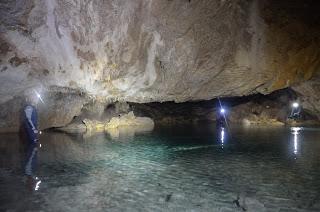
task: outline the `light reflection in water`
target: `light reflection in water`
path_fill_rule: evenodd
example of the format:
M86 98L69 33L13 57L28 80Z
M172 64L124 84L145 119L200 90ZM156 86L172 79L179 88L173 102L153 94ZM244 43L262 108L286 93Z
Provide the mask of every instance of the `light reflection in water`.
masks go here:
M221 144L222 148L223 148L225 136L225 131L224 127L221 127L221 133L220 131L221 135Z
M291 127L291 134L293 134L294 147L293 150L294 155L297 155L298 153L298 135L299 135L301 130L303 129L299 127Z
M41 184L41 180L37 181L34 189L35 191L39 190L40 184ZM35 179L38 180L38 178Z
M41 181L39 178L34 176L37 166L38 150L38 144L36 141L35 143L31 143L28 145L28 149L26 153L27 155L26 159L25 170L24 170L27 177L27 187L31 190L33 190L38 191L40 187ZM41 145L39 142L39 147L40 149Z
M223 150L225 143L226 139L226 135L225 128L223 127L218 127L217 129L218 133L217 131L218 135L218 142Z
M311 210L320 211L317 203L309 207L309 200L317 200L318 195L319 175L320 145L319 141L320 131L304 128L299 131L286 128L248 128L232 129L232 138L227 127L218 126L215 128L211 125L206 128L202 127L190 130L190 128L160 129L153 134L141 134L129 139L120 136L119 140L112 141L109 135L104 134L87 137L52 132L44 135L42 142L42 148L38 150L39 165L36 170L32 170L32 176L39 175L32 187L33 193L25 191L25 187L21 180L21 160L26 159L18 152L24 149L20 144L17 135L13 138L0 136L3 144L0 148L5 147L7 151L1 152L0 157L1 165L5 165L4 169L0 170L0 197L6 197L6 204L1 204L0 211L20 211L27 210L58 211L68 211L72 207L76 211L86 210L93 207L101 211L107 211L106 207L112 206L113 211L141 210L141 202L144 202L143 210L154 211L209 211L218 206L229 211L242 210L233 203L239 193L239 203L248 211L272 211L276 208L285 208L291 211ZM303 151L305 157L301 160L294 160L302 151L302 138L305 145ZM170 192L172 196L168 203L166 200ZM5 169L12 170L9 174ZM293 154L296 148L297 155Z

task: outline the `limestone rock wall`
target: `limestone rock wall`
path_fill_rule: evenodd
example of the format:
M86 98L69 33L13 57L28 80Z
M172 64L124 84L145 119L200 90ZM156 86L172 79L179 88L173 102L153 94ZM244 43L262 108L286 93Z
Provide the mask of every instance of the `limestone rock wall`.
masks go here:
M39 119L38 118L39 128L44 129L54 127L61 127L66 125L72 121L74 117L80 115L83 104L87 101L87 97L81 93L76 90L72 90L68 88L62 88L60 87L54 88L52 86L50 90L45 90L46 95L42 96L43 103L39 101L37 106ZM26 105L24 98L20 97L16 97L0 105L0 132L16 132L19 130L24 119L24 112L23 110Z
M303 108L309 112L311 114L317 116L320 121L320 71L310 80L302 83L293 87L293 89L297 92Z
M179 102L212 99L219 96L241 96L256 93L268 93L310 78L315 70L319 69L320 59L319 25L318 2L313 0L286 0L282 1L270 0L129 0L1 0L0 8L0 104L8 106L13 99L25 95L26 90L49 91L53 88L60 87L83 92L94 98L100 98L107 101L154 102L172 101ZM46 127L60 125L49 121ZM69 116L74 116L78 110L73 110ZM74 105L78 108L78 100Z

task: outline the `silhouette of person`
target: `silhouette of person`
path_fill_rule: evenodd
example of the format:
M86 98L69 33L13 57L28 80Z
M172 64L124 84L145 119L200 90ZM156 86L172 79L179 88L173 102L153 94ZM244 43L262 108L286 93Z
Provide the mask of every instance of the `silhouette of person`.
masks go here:
M39 132L38 127L38 116L36 106L38 102L37 98L31 96L26 99L27 104L24 108L23 113L23 123L22 123L25 134L26 143L27 147L26 156L26 161L24 167L24 172L27 177L27 185L30 190L38 190L39 186L41 182L38 178L34 176L34 173L36 169L37 165L38 143L38 136Z

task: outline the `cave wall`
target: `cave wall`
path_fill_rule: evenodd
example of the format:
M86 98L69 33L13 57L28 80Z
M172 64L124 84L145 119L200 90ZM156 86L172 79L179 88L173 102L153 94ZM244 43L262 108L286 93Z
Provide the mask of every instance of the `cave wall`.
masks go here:
M225 109L225 117L228 123L235 125L270 126L319 126L320 122L319 112L319 104L312 104L316 101L311 93L315 90L310 90L310 87L315 88L318 86L311 86L309 81L294 88L302 87L308 90L309 97L306 100L306 95L303 95L290 88L283 89L275 91L267 95L257 94L241 97L222 98L206 101L202 101L179 103L170 102L141 104L137 103L129 103L131 109L137 115L151 117L154 121L156 125L162 126L182 124L189 124L210 123L210 125L220 117L220 111L221 107ZM300 101L302 109L299 114L299 118L294 120L290 117L292 110L292 102ZM319 97L316 97L317 103L319 103Z
M83 105L88 101L87 96L77 90L73 90L69 88L55 87L51 87L50 90L42 90L47 94L42 97L43 103L39 101L37 107L39 116L38 121L40 129L44 129L48 128L65 126L73 120L75 116L81 115ZM23 123L24 119L24 112L23 110L26 105L25 98L21 97L16 97L0 105L0 133L5 132L16 132L22 127L21 123Z
M316 115L320 121L320 71L318 71L311 79L307 81L294 86L293 85L293 89L298 93L299 99L303 108L311 114Z
M119 101L126 101L142 103L171 101L182 102L193 100L206 100L221 96L240 96L258 93L267 93L308 80L319 67L320 62L319 19L318 9L320 4L313 0L302 1L294 0L279 1L271 0L123 0L116 1L79 0L4 0L0 2L0 103L3 107L10 106L10 101L25 95L26 90L42 90L42 96L49 96L50 91L58 87L84 92L88 96L110 102ZM76 116L79 110L70 110L68 117ZM45 127L58 125L49 121ZM78 107L79 101L68 105Z

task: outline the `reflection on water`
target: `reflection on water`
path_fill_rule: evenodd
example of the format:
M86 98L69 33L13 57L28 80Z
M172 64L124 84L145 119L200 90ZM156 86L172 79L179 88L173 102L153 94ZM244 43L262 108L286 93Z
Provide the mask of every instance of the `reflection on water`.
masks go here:
M139 134L152 131L154 127L153 125L148 125L150 126L124 126L120 128L115 128L107 129L106 132L110 135L112 139L118 139L122 137L123 138L132 138L136 135L134 134Z
M220 137L221 147L223 150L225 139L225 128L224 127L220 127Z
M231 128L232 139L227 128L208 125L196 125L156 129L152 132L143 132L133 129L96 134L85 134L43 133L40 138L41 146L26 146L16 134L0 135L0 211L12 210L23 211L29 210L58 211L243 211L320 211L320 130L315 128ZM32 191L31 193L25 176L32 176Z
M38 150L38 145L40 145L36 142L34 143L29 143L27 144L26 159L25 167L24 167L26 178L27 176L27 185L30 191L31 190L35 190L35 191L39 190L39 187L41 183L41 181L35 174L37 166Z
M299 127L293 127L291 128L291 132L293 135L293 143L294 145L293 152L296 156L298 153L298 135L299 135L301 130L303 129Z

